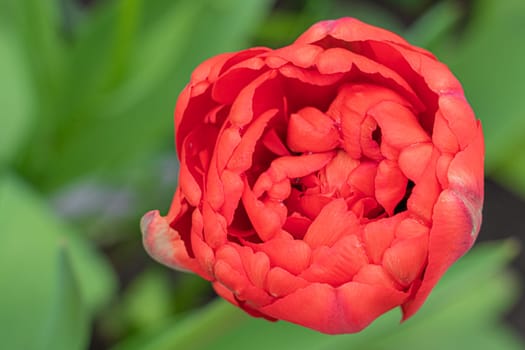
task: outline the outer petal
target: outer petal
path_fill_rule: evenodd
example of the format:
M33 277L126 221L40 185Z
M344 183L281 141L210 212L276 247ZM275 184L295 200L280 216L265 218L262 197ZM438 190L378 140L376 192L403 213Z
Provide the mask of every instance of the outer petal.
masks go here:
M171 268L184 271L192 271L200 275L204 275L204 271L202 271L197 261L191 257L183 240L179 232L171 228L166 218L160 216L159 212L155 210L149 212L144 215L141 221L141 229L143 236L143 243L145 248L149 255L159 262Z
M286 319L291 322L329 334L352 333L360 331L382 314L403 302L407 294L394 289L376 285L370 285L354 282L350 282L337 288L332 287L326 284L314 283L274 302L260 309L263 313L278 319Z
M314 43L323 39L328 36L349 42L355 41L376 40L394 42L402 44L408 44L403 38L391 32L365 23L353 18L346 17L336 20L330 20L318 22L311 27L296 40L295 43Z
M403 319L409 318L420 308L435 285L449 267L460 257L471 248L478 233L481 214L481 207L473 208L465 198L456 192L450 190L446 190L441 193L435 206L432 218L433 224L429 235L428 252L428 264L424 273L421 286L417 291L412 299L403 305Z

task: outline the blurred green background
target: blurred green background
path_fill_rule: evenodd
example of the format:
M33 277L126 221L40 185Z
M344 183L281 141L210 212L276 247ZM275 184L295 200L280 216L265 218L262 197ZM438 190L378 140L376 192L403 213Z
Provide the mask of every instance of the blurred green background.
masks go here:
M519 220L523 216L525 192L525 4L522 0L439 1L427 0L324 1L222 0L45 0L0 0L0 340L2 349L243 349L344 349L521 349L525 346L518 332L525 332L525 314L519 282L525 263L517 248L525 230ZM173 109L178 95L196 64L215 54L260 45L275 47L287 45L315 21L350 16L397 32L413 43L429 49L450 66L463 83L466 93L483 125L486 137L487 200L492 211L484 214L489 227L480 234L481 240L512 236L516 239L480 244L449 272L419 314L399 327L399 311L390 312L361 334L329 337L284 322L272 323L252 318L214 298L209 284L197 277L171 271L150 260L142 249L138 222L142 214L151 209L167 210L177 181L177 163L173 143Z

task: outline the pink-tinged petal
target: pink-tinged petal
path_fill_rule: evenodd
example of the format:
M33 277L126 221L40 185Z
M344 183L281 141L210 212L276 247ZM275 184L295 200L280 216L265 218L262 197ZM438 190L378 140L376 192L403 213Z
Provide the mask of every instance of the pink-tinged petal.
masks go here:
M342 196L348 196L350 189L347 183L348 175L359 165L360 161L350 157L345 151L338 151L337 155L319 172L319 176L321 183L321 192L329 195L334 193L334 192Z
M149 255L157 261L171 268L183 271L192 271L199 274L204 274L197 261L191 256L181 235L184 234L189 235L189 232L185 233L179 232L175 229L171 228L166 218L161 216L157 210L148 212L144 215L141 221L141 229L143 236L143 244ZM186 215L184 214L179 220L185 220L190 221L191 212ZM189 231L190 227L184 227Z
M431 158L434 151L434 146L430 143L418 143L405 148L400 152L399 157L398 163L400 168L404 175L413 181L418 182L422 176L429 163Z
M311 248L305 242L298 240L277 238L254 246L253 248L266 254L270 258L271 266L277 266L282 268L293 274L297 275L307 267L310 265L311 257Z
M242 202L246 210L246 212L254 228L258 235L264 242L276 235L285 222L286 216L286 207L280 203L276 204L278 208L270 203L265 203L264 201L258 200L245 179L244 191L242 197Z
M427 236L429 232L429 227L422 222L414 218L406 218L397 225L395 232L395 236L396 240L403 240L411 238L418 237L423 235Z
M458 140L457 136L453 133L448 124L448 122L443 116L441 111L438 111L435 117L433 130L432 135L432 141L435 146L443 153L450 153L454 154L459 151L459 147Z
M421 236L400 241L385 251L382 264L387 272L399 283L404 286L408 286L420 275L424 268L427 260L428 250L428 235L419 235Z
M231 109L228 119L235 126L242 128L263 113L271 109L275 108L279 109L281 107L283 94L278 80L276 71L267 71L259 76L249 84L242 89L233 103Z
M365 195L373 197L375 193L375 179L378 167L377 162L368 161L364 161L359 164L359 166L352 171L349 176L348 181L354 188L358 190Z
M343 198L338 198L325 205L317 217L313 221L302 240L314 249L320 246L331 246L340 239L341 236L346 233L355 231L359 226L359 222L354 213L348 210L346 202Z
M299 152L324 152L334 149L339 143L339 134L332 119L317 109L312 107L307 107L290 116L287 132L287 144L292 151Z
M210 205L208 202L204 201L202 205L203 215L203 235L206 242L212 249L216 249L226 243L227 239L227 223L224 217L216 212Z
M392 215L396 206L402 199L404 197L408 180L394 161L384 160L379 163L375 180L375 195L377 200L383 207L388 214Z
M212 98L217 102L221 104L231 104L235 99L241 90L253 80L264 72L264 61L260 58L255 57L245 61L243 65L229 70L220 76L214 84L212 90Z
M321 21L315 24L302 34L295 42L300 44L309 43L314 43L323 39L328 36L348 42L372 40L376 40L385 41L402 44L408 44L403 38L387 30L370 25L353 18L347 17L334 20Z
M390 246L394 238L394 233L396 228L403 216L402 213L394 216L377 220L367 223L364 229L363 240L367 254L373 264L377 264L381 263L385 250Z
M368 264L368 259L363 246L355 234L348 232L349 235L342 238L331 248L326 246L322 246L316 249L313 254L312 263L306 270L302 272L299 276L311 282L318 282L331 284L333 286L337 286L345 283L351 281L353 277L364 265Z
M292 293L301 288L304 288L311 283L295 275L280 267L273 267L268 273L266 283L266 290L268 290L269 294L275 297L282 297Z
M448 94L440 96L439 101L439 105L442 115L447 122L450 129L457 138L460 148L463 149L469 145L477 135L478 123L475 118L474 112L462 94Z
M468 201L459 194L451 190L445 190L441 194L434 208L432 219L433 224L429 234L428 251L428 263L420 287L416 292L413 298L403 305L403 319L409 318L420 308L435 285L449 267L460 257L469 250L474 242L478 232L481 215L481 208L477 208L473 211Z
M213 271L213 267L215 263L215 256L213 251L208 244L204 242L203 231L203 219L199 209L194 209L192 216L191 239L191 246L196 260L201 267L204 274L202 277L210 281L214 280Z
M382 131L382 138L391 145L398 148L403 148L413 144L424 142L429 142L430 138L424 130L417 119L409 108L394 102L388 101L383 101L371 108L367 113L375 118Z
M390 275L381 265L368 264L363 266L355 276L354 275L353 281L356 282L371 285L375 285L382 286L388 288L399 289L403 289Z
M239 143L233 151L227 154L231 154L227 166L231 170L239 173L247 170L251 167L253 155L257 142L260 141L262 135L269 122L277 115L278 111L277 109L272 109L265 112L252 123L245 131Z
M278 319L283 319L328 334L353 333L362 330L380 315L403 302L406 298L406 294L393 289L374 286L354 282L350 282L342 286L334 288L326 284L315 283L294 292L262 308L262 312Z
M265 56L270 57L278 57L283 59L288 62L289 62L298 67L303 68L307 68L311 67L314 63L317 57L323 50L321 47L314 45L310 45L291 45L275 50Z
M451 189L461 194L471 202L471 206L475 208L481 208L482 204L484 189L484 169L483 165L484 159L484 143L481 125L478 123L472 143L465 147L464 150L455 155L448 168L448 175L449 185Z

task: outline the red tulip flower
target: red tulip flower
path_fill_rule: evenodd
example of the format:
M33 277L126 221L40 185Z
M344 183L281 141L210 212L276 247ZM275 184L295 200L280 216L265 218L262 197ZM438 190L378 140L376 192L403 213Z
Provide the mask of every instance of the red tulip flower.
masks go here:
M463 94L462 87L446 66L427 51L413 46L397 35L350 18L316 23L289 46L274 50L261 47L219 55L199 65L177 101L175 116L176 144L180 162L179 184L167 216L151 211L142 218L143 241L151 257L177 270L191 271L210 281L219 295L254 316L284 320L330 334L358 332L387 311L400 305L405 320L418 310L445 271L473 245L480 227L483 196L483 168L484 150L482 130Z

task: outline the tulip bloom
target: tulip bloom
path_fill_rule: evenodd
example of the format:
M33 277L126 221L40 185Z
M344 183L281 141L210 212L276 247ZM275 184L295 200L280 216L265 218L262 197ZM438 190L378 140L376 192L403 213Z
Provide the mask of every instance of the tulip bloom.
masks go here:
M254 316L284 320L330 334L359 332L387 310L401 306L404 320L417 312L446 269L472 246L480 227L483 196L483 138L480 122L476 119L455 76L429 52L413 46L395 34L350 18L316 23L289 46L274 50L262 47L215 56L198 66L178 99L175 113L176 145L180 161L180 180L170 209L166 217L152 210L141 221L144 244L151 257L172 268L195 273L210 281L219 295Z

